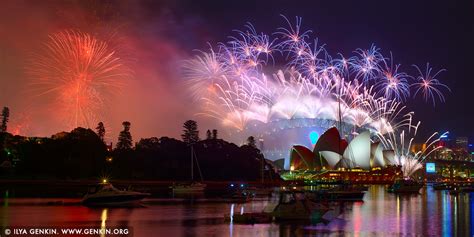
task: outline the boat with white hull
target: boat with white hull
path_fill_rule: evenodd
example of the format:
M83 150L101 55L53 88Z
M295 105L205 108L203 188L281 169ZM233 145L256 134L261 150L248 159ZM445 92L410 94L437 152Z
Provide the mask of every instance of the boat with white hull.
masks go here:
M89 189L88 193L84 197L82 200L82 204L88 206L131 206L140 205L141 200L149 196L149 193L145 193L133 191L126 191L115 188L111 183L103 182Z
M173 193L199 193L204 191L207 185L203 183L202 184L202 180L203 180L201 171L199 165L193 146L191 146L191 157L190 161L191 165L191 181L187 183L173 183L173 185L169 187L172 189ZM199 173L201 181L201 182L198 182L194 180L194 161L196 161L197 166Z

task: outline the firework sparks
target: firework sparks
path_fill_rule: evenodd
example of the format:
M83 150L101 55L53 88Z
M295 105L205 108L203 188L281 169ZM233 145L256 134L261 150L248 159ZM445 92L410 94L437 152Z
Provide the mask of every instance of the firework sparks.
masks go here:
M401 65L394 63L392 55L385 58L374 44L368 49L356 49L353 56L347 57L341 54L333 58L317 40L309 40L311 31L303 31L301 18L297 17L295 26L284 16L285 21L289 24L289 28L278 28L275 39L256 30L252 25L248 24L245 31L237 31L237 36L231 38L230 42L218 44L218 49L205 52L186 62L185 74L193 94L203 102L201 114L213 117L222 122L225 126L232 127L241 133L248 131L266 134L266 130L275 131L285 129L300 128L306 126L341 126L346 134L357 134L360 129L370 131L378 137L386 149L393 149L398 157L396 164L408 167L405 174L410 175L416 170L423 154L409 154L403 139L401 142L398 135L405 136L405 130L409 133L416 132L419 124L413 125L413 112L407 112L403 103L411 97L410 89L418 85L415 94L422 92L426 100L438 98L445 101L439 87L448 88L435 79L439 72L431 76L431 69L427 69L426 75L415 78L401 71ZM275 64L286 66L267 75L276 68ZM412 79L416 79L415 83L411 84Z
M416 136L417 130L421 123L420 121L415 125L411 124L411 119L407 126L410 130L403 130L399 133L393 132L386 134L377 134L380 140L386 149L394 150L394 160L390 161L392 164L401 166L403 173L405 177L411 177L415 172L423 167L422 163L431 153L439 149L441 147L435 147L435 144L440 141L441 137L446 134L438 136L437 132L433 133L423 144L427 144L422 150L415 152L411 150L413 142Z
M405 116L399 111L405 108L398 103L410 97L409 75L400 71L400 65L394 65L392 57L388 60L380 53L380 49L373 45L367 50L357 49L354 57L345 57L339 54L338 59L333 59L315 39L313 44L306 42L311 32L302 30L301 18L296 17L296 26L292 26L289 19L285 18L290 28L278 28L276 35L282 38L272 40L270 36L258 32L250 23L244 31L236 31L238 35L227 43L220 43L217 50L205 52L186 62L186 76L189 80L193 94L205 102L203 114L222 119L225 124L234 126L237 130L244 130L248 122L253 120L268 122L280 119L305 118L320 118L346 122L356 126L374 129L390 130L403 124L387 124ZM275 60L275 52L282 52L285 56L282 60L288 60L286 69L277 71L272 78L265 75L268 60ZM434 93L441 96L435 86L442 85L433 77L423 77L424 82L431 86L425 89L428 96Z
M14 113L12 116L13 119L9 129L11 134L16 135L22 135L26 134L31 131L30 130L31 118L31 114L28 112L22 112L18 113Z
M432 69L428 63L427 63L424 75L421 70L417 65L413 65L418 71L420 75L416 78L417 82L412 85L417 88L415 92L415 97L418 93L422 94L425 101L431 100L434 106L436 103L437 98L442 102L444 102L445 98L441 90L444 89L450 91L449 87L442 83L436 78L441 72L446 71L443 69L438 71L432 75Z
M49 96L54 99L57 110L69 126L80 126L89 127L103 117L101 111L107 103L107 98L121 89L124 84L124 79L130 77L130 72L113 47L89 34L76 31L63 31L49 36L49 40L44 44L44 48L39 53L35 54L27 71L34 79L32 86L36 96Z

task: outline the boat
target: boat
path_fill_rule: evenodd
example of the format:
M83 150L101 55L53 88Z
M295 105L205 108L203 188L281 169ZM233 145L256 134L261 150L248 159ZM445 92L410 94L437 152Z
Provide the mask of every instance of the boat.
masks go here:
M451 190L455 189L458 185L455 183L436 183L438 184L433 184L433 189L436 190Z
M449 192L451 195L455 195L463 193L467 193L474 192L474 185L460 185L449 191Z
M194 151L193 146L191 146L191 181L186 183L173 183L173 185L169 187L172 189L173 193L196 193L203 192L205 189L207 185L203 183L202 184L203 177L202 179L202 175L196 155ZM199 172L201 180L201 182L198 182L194 180L194 160L196 160L196 162Z
M328 188L310 191L309 190L308 195L312 200L319 201L323 200L328 201L361 201L364 199L365 191L365 187L361 186L341 185L334 188Z
M110 183L105 180L104 181L90 188L86 194L83 198L81 202L83 205L90 206L132 206L141 205L141 200L151 195L149 193L145 193L132 191L120 190L116 188Z
M278 222L295 221L310 221L314 223L329 221L339 214L335 212L327 213L333 209L331 209L325 205L318 203L312 201L306 197L306 192L297 190L299 191L280 191L277 202L271 202L266 206L262 212L252 213L247 213L228 215L225 216L225 220L235 223L249 224L262 223L268 223L274 221Z
M363 191L368 191L369 187L370 186L364 185L354 185L352 188L356 190Z
M315 202L309 199L304 191L282 191L280 193L279 202L274 208L271 214L275 219L277 221L304 220L310 220L318 222L322 221L322 216L331 209L320 203Z
M250 213L234 214L233 216L227 215L225 217L225 221L228 222L244 224L254 224L269 223L273 221L273 216L268 213L262 212L258 213Z
M313 200L319 200L338 201L363 201L363 196L364 198L365 193L364 191L354 190L320 190L318 191L314 191L310 192L309 197Z
M224 202L239 203L243 203L248 202L254 199L255 195L255 193L247 188L243 187L245 188L238 188L234 190L230 190L227 194L222 195L222 197L217 199L217 200L221 200Z
M308 190L308 197L315 201L323 201L321 200L328 201L363 201L363 198L367 189L367 186L356 186L347 184L343 184L332 188L327 188L312 190Z
M413 193L411 194L419 193L420 189L423 187L423 183L420 183L410 179L403 179L399 180L395 180L395 182L389 187L388 192L393 193Z
M174 184L171 187L174 193L183 193L200 192L204 191L207 185L199 182L192 182L190 183L180 183Z

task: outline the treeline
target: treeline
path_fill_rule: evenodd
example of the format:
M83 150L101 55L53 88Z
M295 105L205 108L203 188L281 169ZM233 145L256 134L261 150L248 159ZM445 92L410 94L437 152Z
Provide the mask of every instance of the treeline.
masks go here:
M196 122L189 120L184 125L182 140L166 137L141 139L134 145L131 134L131 125L128 121L123 123L124 129L120 132L117 146L113 149L104 143L105 126L100 122L95 131L78 127L70 132L59 133L49 138L37 138L18 136L14 136L4 130L0 132L0 175L5 178L16 178L35 179L39 178L58 179L97 179L101 177L109 177L113 179L173 180L189 180L191 175L191 148L196 156L194 163L194 178L199 181L201 173L204 180L237 180L248 181L259 180L262 176L262 166L265 179L278 177L274 172L271 166L271 162L266 161L261 152L255 147L255 139L249 138L248 144L238 146L218 138L217 130L207 131L205 140L200 140Z
M114 150L112 172L114 177L119 177L124 178L131 177L141 179L182 180L189 180L191 176L191 147L185 142L173 138L165 137L160 138L152 138L142 139L137 143L135 148L127 151ZM200 180L201 173L204 180L258 180L261 176L261 163L263 156L258 149L249 145L238 146L221 139L208 139L195 142L193 145L193 149L196 156L194 163L194 176L195 180ZM266 172L272 172L272 170L267 165ZM267 177L273 174L266 174Z
M107 151L106 146L99 138L93 130L81 128L77 128L68 133L63 132L57 134L50 138L46 138L15 136L8 133L0 134L0 140L3 144L3 149L0 149L0 168L2 177L17 178L32 178L73 179L98 177L103 170L106 164Z

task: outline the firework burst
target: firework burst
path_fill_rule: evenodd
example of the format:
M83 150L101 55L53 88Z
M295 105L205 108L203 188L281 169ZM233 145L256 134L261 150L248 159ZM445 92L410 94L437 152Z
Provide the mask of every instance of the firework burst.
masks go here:
M68 126L80 126L89 127L103 117L102 109L107 105L108 98L118 92L123 86L126 78L130 77L130 71L125 65L123 60L118 55L117 50L105 42L89 34L76 31L69 30L50 35L44 46L32 59L27 71L34 79L31 85L35 95L41 97L48 97L53 99L55 103L53 107L57 109L61 116Z
M384 57L378 47L372 45L367 49L356 49L353 56L347 57L339 53L333 58L317 40L310 40L310 31L303 30L301 18L297 18L294 26L288 18L284 17L289 28L278 28L276 33L268 35L259 32L249 23L243 31L239 31L226 43L220 43L215 47L187 61L185 68L185 76L195 97L204 102L200 114L212 117L242 133L249 131L262 134L267 132L258 130L259 128L274 131L321 124L325 127L336 126L346 127L345 134L356 134L362 130L370 130L384 145L384 149L393 149L398 157L397 163L407 167L406 174L412 174L424 155L406 153L408 143L401 142L399 137L417 130L419 124L413 125L413 112L407 111L404 102L411 97L411 88L418 87L414 94L422 93L426 101L438 99L444 101L440 87L449 89L435 78L439 73L431 75L431 70L428 66L426 74L415 78L402 71L401 65L394 62L392 55ZM275 71L276 65L286 65ZM273 39L270 35L278 37Z
M436 103L437 98L442 102L444 102L445 98L441 90L445 90L450 91L449 87L442 83L436 78L439 74L446 70L440 70L433 74L432 73L432 69L428 62L424 74L418 66L412 65L419 71L419 76L415 79L418 81L412 85L417 88L415 92L415 96L418 94L422 94L424 100L427 101L431 100L434 106Z
M411 150L413 142L416 136L417 131L421 123L419 121L415 126L410 119L406 126L409 130L403 130L396 132L392 132L385 134L377 134L385 149L394 150L394 155L393 160L390 160L389 163L401 166L405 177L411 177L415 172L423 167L424 160L433 152L441 148L434 145L440 141L441 137L447 133L440 135L436 132L434 133L422 144L426 144L422 150L416 152Z
M400 65L393 62L393 57L386 58L380 53L380 49L373 45L367 50L357 49L353 57L345 57L340 54L334 59L326 51L323 45L319 45L317 39L308 44L310 31L302 31L301 20L298 16L294 27L288 18L284 17L285 21L289 24L289 28L279 28L275 35L281 38L272 39L269 35L259 32L249 23L243 31L237 31L237 36L230 37L230 42L218 44L217 49L204 52L185 63L185 75L188 79L192 93L199 99L204 101L204 110L201 114L215 117L239 130L244 130L248 121L257 120L265 123L280 119L305 118L321 118L350 123L358 127L365 127L379 131L388 130L407 124L395 122L399 118L405 118L401 111L405 108L400 103L410 97L409 75L400 71ZM427 97L436 95L444 99L436 87L443 85L433 77L429 77L429 70L427 76L417 78L425 85L423 89ZM275 64L268 65L269 61L286 62L286 67L270 76L265 75ZM284 57L277 57L280 53Z

